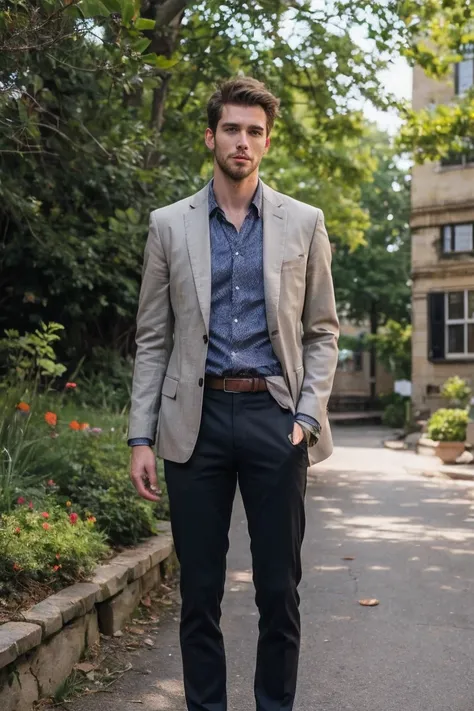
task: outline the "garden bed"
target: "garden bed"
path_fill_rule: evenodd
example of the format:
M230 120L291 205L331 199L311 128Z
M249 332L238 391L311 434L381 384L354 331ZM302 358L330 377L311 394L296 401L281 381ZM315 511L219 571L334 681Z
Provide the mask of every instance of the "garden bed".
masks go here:
M74 584L61 590L21 613L21 620L8 622L0 626L0 708L4 711L30 711L34 702L51 695L64 681L87 651L99 642L100 634L113 635L129 620L142 597L159 586L161 582L176 566L169 523L160 524L161 535L151 538L134 548L122 552L103 565L98 566L88 581Z

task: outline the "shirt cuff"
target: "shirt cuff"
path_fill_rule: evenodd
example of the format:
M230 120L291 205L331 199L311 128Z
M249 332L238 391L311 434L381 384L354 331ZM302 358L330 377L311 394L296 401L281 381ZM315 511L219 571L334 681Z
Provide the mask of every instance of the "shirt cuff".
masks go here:
M321 427L318 421L314 418L310 416L306 415L302 413L296 413L295 419L302 428L303 430L309 447L314 446L318 442L321 432Z
M135 446L152 446L153 443L151 439L144 437L142 438L132 438L128 440L128 446L134 447Z

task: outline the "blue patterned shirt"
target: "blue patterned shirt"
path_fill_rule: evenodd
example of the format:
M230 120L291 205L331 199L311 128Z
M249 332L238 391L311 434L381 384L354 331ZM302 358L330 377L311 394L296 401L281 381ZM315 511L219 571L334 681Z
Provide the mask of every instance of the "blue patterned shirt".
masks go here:
M266 315L264 288L263 253L263 188L260 180L240 232L228 220L217 202L211 180L208 199L211 252L211 301L208 354L206 364L206 374L216 376L240 375L267 376L282 375L282 367L273 350L269 336ZM319 425L314 418L298 412L296 419L302 425L309 443L316 441L320 431ZM152 443L144 438L136 438L128 441L131 446Z

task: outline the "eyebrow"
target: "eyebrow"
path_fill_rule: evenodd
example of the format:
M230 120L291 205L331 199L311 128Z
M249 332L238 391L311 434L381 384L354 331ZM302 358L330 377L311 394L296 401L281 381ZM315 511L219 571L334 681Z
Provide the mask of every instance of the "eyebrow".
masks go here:
M224 128L226 127L241 128L240 124L230 122L226 122L221 126ZM250 130L259 130L263 132L265 129L263 126L259 125L251 125L247 128Z

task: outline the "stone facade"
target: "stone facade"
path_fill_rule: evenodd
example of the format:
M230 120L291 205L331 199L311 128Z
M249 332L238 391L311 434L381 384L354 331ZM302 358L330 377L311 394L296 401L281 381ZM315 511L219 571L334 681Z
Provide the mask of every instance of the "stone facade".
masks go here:
M440 163L430 163L413 167L411 201L412 256L413 374L413 399L415 408L432 411L443 404L439 396L439 388L449 376L458 375L474 384L474 154L462 158L462 164L444 165ZM441 82L427 77L420 67L415 67L413 82L413 107L418 110L440 103L448 103L456 97L454 66L450 77ZM464 314L456 312L451 300L464 299ZM471 230L473 243L470 249L466 246L465 230ZM460 353L461 332L464 338L464 351ZM453 324L454 317L462 316L457 322ZM445 225L452 231L446 234ZM464 235L458 241L461 229ZM469 292L461 297L463 291ZM469 327L472 316L473 325Z

